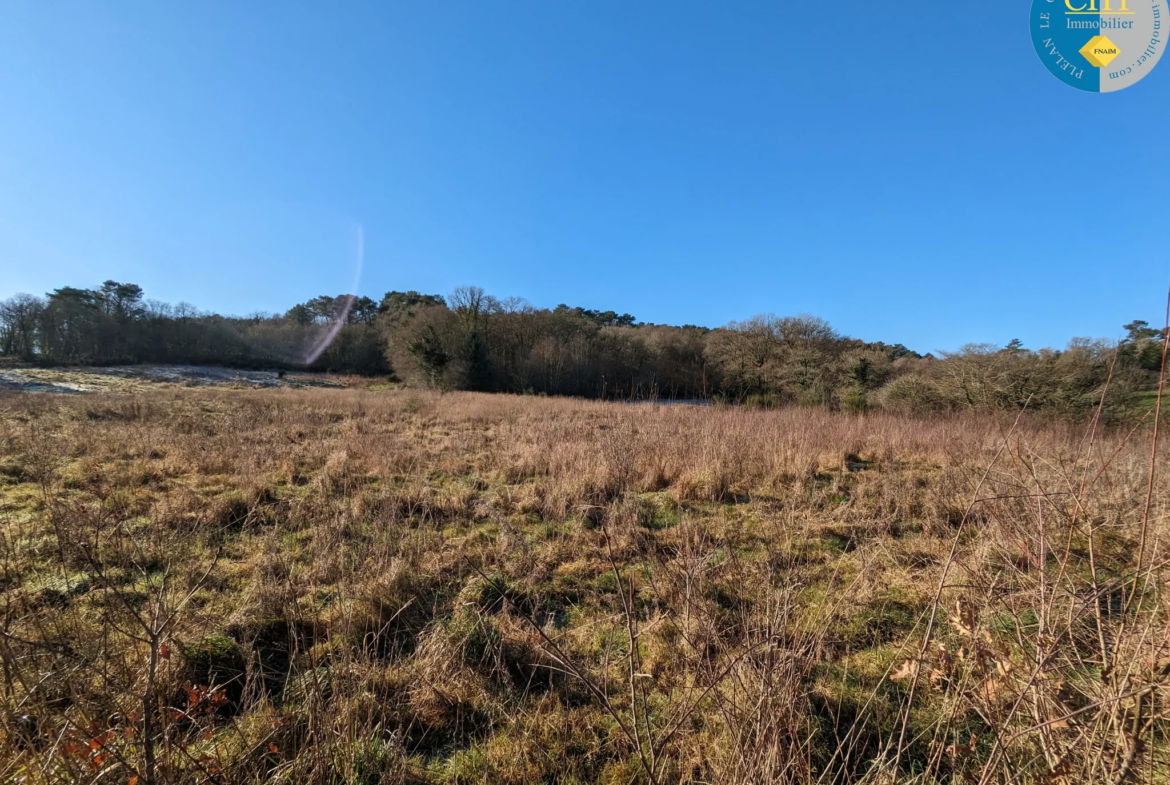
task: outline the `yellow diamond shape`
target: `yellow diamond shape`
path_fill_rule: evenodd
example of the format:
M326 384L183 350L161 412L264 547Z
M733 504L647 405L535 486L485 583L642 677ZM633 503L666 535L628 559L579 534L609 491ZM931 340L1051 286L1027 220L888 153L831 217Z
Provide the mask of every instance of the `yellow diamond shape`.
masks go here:
M1099 68L1107 66L1120 52L1119 48L1105 36L1096 36L1087 42L1080 52L1091 64Z

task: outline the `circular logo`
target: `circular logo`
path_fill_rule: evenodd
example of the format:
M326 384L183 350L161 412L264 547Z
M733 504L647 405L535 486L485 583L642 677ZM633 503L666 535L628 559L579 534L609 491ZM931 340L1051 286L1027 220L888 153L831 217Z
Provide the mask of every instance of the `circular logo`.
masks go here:
M1033 0L1031 16L1031 35L1038 55L1050 72L1067 85L1090 92L1114 92L1133 85L1151 72L1160 58L1170 32L1170 0Z

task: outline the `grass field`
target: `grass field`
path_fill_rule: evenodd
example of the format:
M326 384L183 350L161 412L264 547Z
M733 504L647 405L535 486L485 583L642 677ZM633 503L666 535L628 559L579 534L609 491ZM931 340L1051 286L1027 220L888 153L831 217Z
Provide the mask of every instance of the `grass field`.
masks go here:
M30 783L529 783L1164 782L1170 641L1167 636L1166 482L1150 482L1151 430L1118 431L1004 415L916 419L830 412L594 403L563 399L340 389L228 390L168 387L136 394L0 395L1 781Z

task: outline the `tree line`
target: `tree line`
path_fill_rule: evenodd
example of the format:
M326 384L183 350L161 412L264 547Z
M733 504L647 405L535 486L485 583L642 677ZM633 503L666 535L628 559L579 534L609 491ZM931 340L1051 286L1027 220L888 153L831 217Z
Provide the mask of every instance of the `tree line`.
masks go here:
M1140 404L1139 393L1156 385L1166 335L1141 320L1130 323L1121 342L1074 339L1063 349L1028 350L1015 340L1007 346L971 345L941 356L921 355L901 346L844 337L818 317L761 315L715 329L642 323L629 314L572 307L536 308L519 298L497 299L477 287L461 287L448 296L392 291L379 300L351 295L317 296L282 313L229 317L147 299L138 285L108 281L93 289L63 287L40 297L20 293L0 303L0 355L34 363L80 365L155 363L294 368L389 377L409 385L432 388L622 399L695 399L734 402L754 406L815 405L860 412L875 407L926 414L946 410L1031 408L1064 411L1090 409L1103 399L1113 412Z

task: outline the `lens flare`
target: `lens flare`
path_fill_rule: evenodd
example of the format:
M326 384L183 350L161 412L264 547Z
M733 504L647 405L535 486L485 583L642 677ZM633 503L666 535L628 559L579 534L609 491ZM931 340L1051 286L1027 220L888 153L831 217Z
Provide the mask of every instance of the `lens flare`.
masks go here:
M338 299L343 301L330 318L322 327L322 331L303 357L298 360L299 364L310 367L328 349L348 320L356 298L356 294L348 294ZM354 279L349 291L354 292L358 290L364 262L364 227L359 223L356 228L357 232L357 260Z

